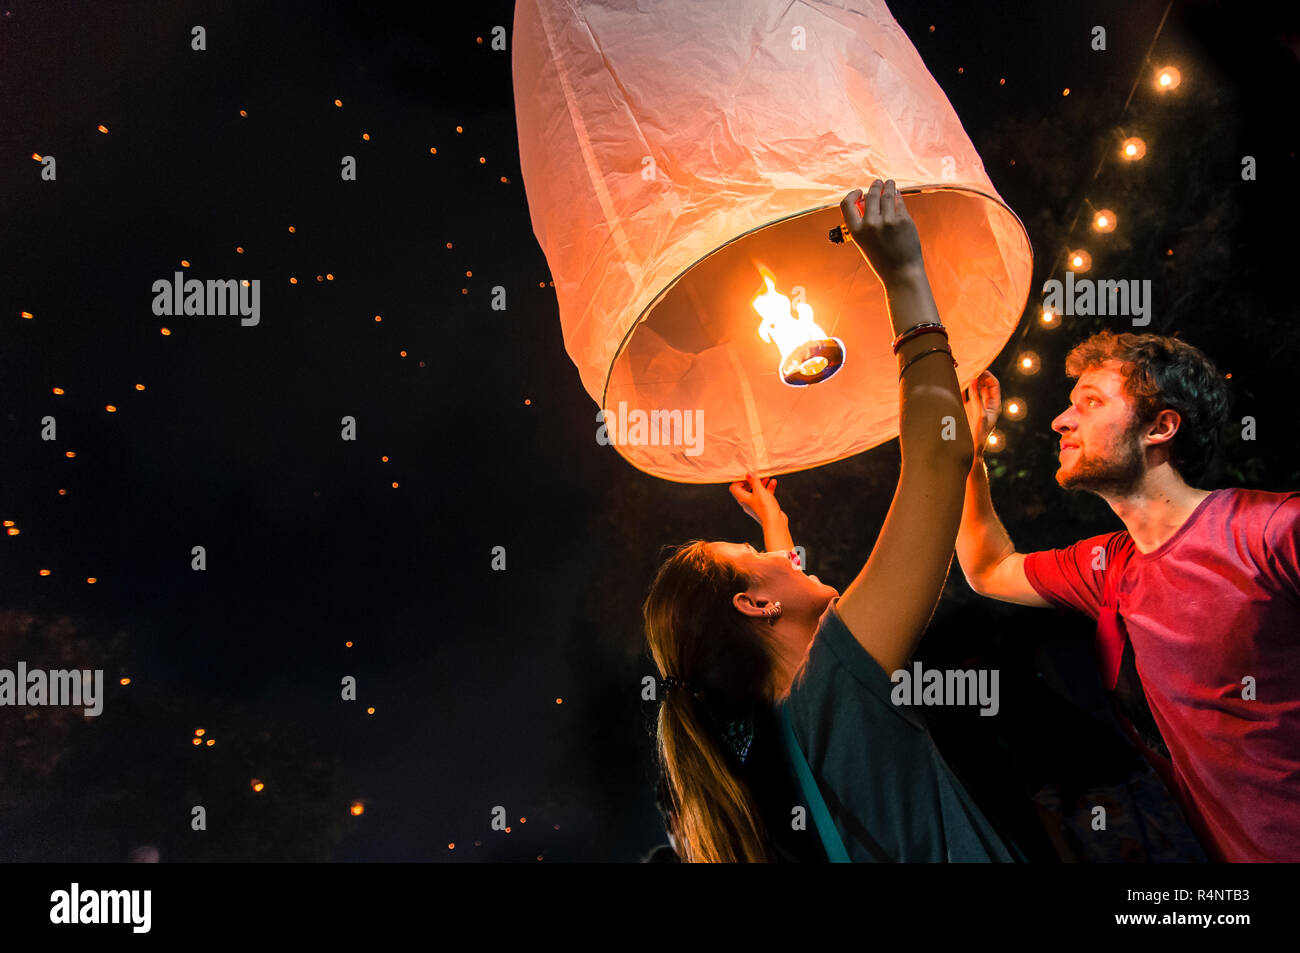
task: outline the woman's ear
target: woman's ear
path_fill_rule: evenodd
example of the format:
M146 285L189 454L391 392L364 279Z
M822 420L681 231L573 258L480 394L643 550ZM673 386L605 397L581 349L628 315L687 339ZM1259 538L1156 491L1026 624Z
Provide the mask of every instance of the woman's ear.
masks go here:
M764 609L758 606L748 592L738 592L733 597L733 604L742 614L756 618L765 618L765 613Z

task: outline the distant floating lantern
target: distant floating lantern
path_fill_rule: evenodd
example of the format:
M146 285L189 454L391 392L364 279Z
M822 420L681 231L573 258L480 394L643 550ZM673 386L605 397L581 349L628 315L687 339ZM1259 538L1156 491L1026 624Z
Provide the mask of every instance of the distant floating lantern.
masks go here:
M1032 351L1023 351L1017 356L1016 363L1016 368L1019 373L1027 376L1031 376L1037 374L1040 368L1040 361L1038 355Z
M1134 161L1141 159L1146 153L1146 144L1142 139L1135 137L1131 137L1124 140L1121 145L1121 155L1125 160Z
M258 779L254 778L250 782L251 787L254 792L261 792L264 788L264 783Z
M1005 440L1000 431L995 430L989 434L985 444L985 452L998 453L1005 449Z
M844 221L839 205L846 193L888 177L897 182L920 234L926 267L964 387L992 362L1016 329L1032 277L1032 250L1021 222L1000 198L950 104L882 0L848 0L834 19L822 18L807 50L792 49L788 37L804 15L784 0L753 0L721 15L715 5L673 0L652 4L578 5L519 0L513 19L513 84L522 171L533 227L551 270L566 348L590 397L609 416L639 413L677 432L611 442L635 468L685 484L731 482L751 468L768 476L810 468L867 450L898 435L898 365L883 287L857 249L826 241ZM687 419L701 428L696 440L682 440ZM672 69L664 69L663 50L672 50Z
M363 814L365 810L364 804L358 801L352 803L350 807L350 813L354 816L359 816Z
M1170 66L1160 68L1156 71L1155 82L1156 89L1161 92L1167 92L1177 88L1181 82L1181 74L1177 68Z
M1101 233L1109 233L1115 230L1117 223L1117 219L1114 212L1108 209L1101 209L1096 212L1093 221L1093 229Z
M1009 419L1015 420L1019 420L1024 418L1026 411L1026 406L1023 398L1013 397L1007 400L1004 407L1005 416Z
M1084 273L1090 270L1092 263L1091 255L1086 250L1080 249L1068 251L1066 264L1068 270L1078 273Z
M1053 329L1060 326L1060 317L1050 309L1045 308L1040 315L1039 320L1040 325L1049 329Z

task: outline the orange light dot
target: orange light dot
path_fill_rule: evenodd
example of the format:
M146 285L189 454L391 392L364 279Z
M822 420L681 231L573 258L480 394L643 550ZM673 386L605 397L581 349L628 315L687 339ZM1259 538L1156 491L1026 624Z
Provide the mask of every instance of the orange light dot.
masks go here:
M959 75L964 74L964 67L959 67L957 71Z
M106 405L106 410L111 413L115 413L117 409L115 405Z
M1176 88L1180 85L1181 79L1181 74L1175 67L1169 66L1158 70L1156 74L1155 85L1157 90L1161 92L1167 92Z
M195 736L201 736L205 734L205 729L199 728L195 730Z
M1121 153L1122 157L1130 161L1134 161L1142 158L1146 152L1146 146L1143 140L1137 137L1130 137L1121 144Z
M197 738L192 738L192 745L198 746L202 744L201 739Z
M526 406L527 406L531 405L531 399L526 398L524 402Z
M1062 95L1064 96L1068 96L1070 94L1070 90L1068 87L1063 89Z
M323 275L318 274L315 279L319 282L323 282L324 278L323 279Z
M105 125L101 124L97 128L102 134L107 134L109 130Z
M292 277L289 279L291 284L297 284L297 279L296 277Z
M253 791L260 792L264 789L264 783L254 777L250 783Z
M505 833L511 833L511 827L507 826L504 830Z
M22 318L27 319L33 319L33 314L23 310L20 314Z
M190 265L190 262L187 260L181 260L181 263L182 267L186 267L187 269Z
M332 273L327 273L325 277L327 281L331 281L335 279Z
M448 249L452 249L453 247L453 243L449 242L446 243L446 248Z
M1034 352L1030 351L1023 351L1017 359L1017 368L1022 374L1029 375L1037 374L1040 364L1038 355Z
M68 490L60 488L58 492L60 496L61 495L66 495Z
M205 741L206 746L212 746L216 743L214 739L207 739L206 743Z
M295 227L291 225L287 227L290 233L295 233L296 231Z
M373 715L375 711L375 707L371 707L367 709L367 713Z
M1040 316L1040 322L1046 326L1055 326L1057 323L1057 316L1049 309L1045 309Z
M486 160L485 157L480 156L479 159L480 164L485 164Z
M51 571L47 569L43 569L39 571L41 576L49 576L51 573Z
M563 700L560 696L555 699L555 703L558 705L562 705L563 704Z
M124 677L119 680L121 685L125 686L130 684L131 680L129 677Z
M43 157L37 153L33 153L32 156L33 160L38 161L42 161Z
M472 271L466 271L466 277L472 277Z
M75 458L76 453L72 451L68 451L64 454L68 459Z
M381 315L375 315L373 319L377 322L381 322L383 320L382 319Z
M368 133L363 133L362 137L364 141L369 141L370 137Z
M141 392L145 390L145 385L141 384L136 384L135 387L136 390Z
M57 395L61 395L65 393L63 388L59 387L53 388L53 393Z
M519 822L522 824L527 822L525 817L521 817Z
M433 154L437 154L437 150L435 146L430 148L430 153Z
M164 327L160 329L162 336L170 336L172 332L168 328Z
M381 456L381 461L384 462L388 462L389 459L387 455L383 455L385 456Z
M1225 379L1229 379L1233 378L1231 373L1227 373L1226 375L1225 373Z
M15 536L19 535L21 531L17 528L9 528L6 533L11 536Z
M399 484L398 482L393 482L392 484L392 488L398 488Z
M241 246L237 246L235 251L239 254L243 254L245 249Z
M3 523L4 526L14 526L15 524L13 520L4 520Z
M1081 273L1089 271L1092 264L1092 259L1090 255L1086 250L1081 249L1077 249L1068 253L1067 257L1070 269L1076 272Z
M97 581L97 577L88 577L86 581L89 584L95 584Z
M337 99L334 102L335 106L341 108L342 105L341 100Z
M365 809L364 805L360 802L353 802L350 808L350 811L353 816L359 816L363 814Z
M399 352L400 356L404 358L408 356L407 351L403 350Z
M462 126L458 125L455 128L457 133L459 133L463 132L463 130Z
M1093 226L1096 231L1103 233L1109 233L1114 231L1117 226L1117 218L1114 212L1109 209L1102 209L1097 211L1094 217Z
M246 118L248 114L246 110L242 109L239 112L240 116Z

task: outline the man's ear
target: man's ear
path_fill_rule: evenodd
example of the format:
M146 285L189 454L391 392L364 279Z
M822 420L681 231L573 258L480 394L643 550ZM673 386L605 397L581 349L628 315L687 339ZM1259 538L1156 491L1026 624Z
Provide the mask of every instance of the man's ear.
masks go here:
M1167 408L1160 411L1152 422L1143 428L1143 433L1148 443L1155 445L1168 444L1174 437L1181 425L1181 416L1175 409Z

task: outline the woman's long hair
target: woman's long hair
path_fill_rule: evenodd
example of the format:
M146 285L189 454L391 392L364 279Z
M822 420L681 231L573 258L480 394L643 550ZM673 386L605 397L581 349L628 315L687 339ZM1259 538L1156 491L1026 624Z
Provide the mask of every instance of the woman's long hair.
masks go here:
M647 644L662 677L672 677L687 684L664 693L658 712L658 755L669 786L674 817L673 832L684 862L770 862L774 859L763 822L749 786L734 771L716 725L695 692L703 692L710 705L730 707L767 702L772 662L755 624L733 608L732 595L750 588L752 577L713 555L702 540L693 540L679 547L659 568L643 607Z

